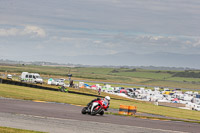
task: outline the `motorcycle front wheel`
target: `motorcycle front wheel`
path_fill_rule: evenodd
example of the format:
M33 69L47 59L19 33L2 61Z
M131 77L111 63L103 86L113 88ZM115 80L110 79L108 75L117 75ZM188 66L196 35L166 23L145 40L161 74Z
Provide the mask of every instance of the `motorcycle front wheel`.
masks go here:
M104 111L102 110L99 114L102 116L103 114L104 116Z
M84 107L81 112L82 114L86 114L87 113L86 110L87 112L87 107Z

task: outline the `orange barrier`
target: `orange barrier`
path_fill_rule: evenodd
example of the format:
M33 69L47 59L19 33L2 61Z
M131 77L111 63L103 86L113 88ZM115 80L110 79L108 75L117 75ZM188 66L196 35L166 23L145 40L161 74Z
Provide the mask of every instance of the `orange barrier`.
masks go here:
M120 105L119 112L119 114L127 115L128 113L128 108L129 106L124 105Z
M136 106L130 106L124 105L120 105L119 112L119 114L126 115L135 115L135 114L137 110Z
M128 115L135 115L137 109L136 106L129 106L128 111Z

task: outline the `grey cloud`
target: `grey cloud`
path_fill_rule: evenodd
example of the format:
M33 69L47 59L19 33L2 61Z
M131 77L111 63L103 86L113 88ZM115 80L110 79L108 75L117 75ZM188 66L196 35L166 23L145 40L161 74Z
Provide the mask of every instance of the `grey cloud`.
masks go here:
M0 1L0 51L2 56L11 48L15 49L20 52L16 53L23 55L22 48L26 48L28 54L39 54L62 55L97 55L112 54L126 52L142 53L163 52L185 53L189 54L191 53L200 54L200 40L199 42L200 30L199 26L200 20L200 2L193 0L126 0L75 0L61 0L57 1L53 0L21 0L17 2L13 0L8 0L4 1ZM12 39L8 38L12 35Z
M198 24L199 20L200 10L199 2L191 1L189 2L180 0L170 1L164 1L156 0L145 1L141 0L135 1L130 0L124 1L119 1L115 4L111 1L90 1L58 1L60 2L50 1L46 2L36 1L31 4L28 2L22 1L24 2L15 3L16 7L12 12L7 14L12 15L15 11L22 15L19 17L25 16L27 17L26 22L31 22L38 23L38 21L44 25L54 25L59 27L60 25L66 28L83 28L94 29L121 30L131 30L152 33L180 34L190 35L197 34L199 35L199 30L195 28ZM17 19L15 17L15 22Z
M20 36L31 35L33 37L45 37L46 35L45 30L37 26L27 25L27 26L20 28L14 28L4 29L0 29L0 36Z

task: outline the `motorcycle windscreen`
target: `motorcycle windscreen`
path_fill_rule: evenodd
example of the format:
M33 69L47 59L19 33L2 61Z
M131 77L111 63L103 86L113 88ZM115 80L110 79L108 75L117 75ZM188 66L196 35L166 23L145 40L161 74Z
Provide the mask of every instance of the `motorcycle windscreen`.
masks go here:
M107 106L108 104L108 102L104 101L103 102L104 106Z

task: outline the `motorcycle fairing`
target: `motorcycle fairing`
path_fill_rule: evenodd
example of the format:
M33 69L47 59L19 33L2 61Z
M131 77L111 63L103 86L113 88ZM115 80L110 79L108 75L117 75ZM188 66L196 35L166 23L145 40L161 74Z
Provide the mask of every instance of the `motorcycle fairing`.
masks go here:
M100 103L94 102L92 104L91 111L92 111L94 107L98 105Z

